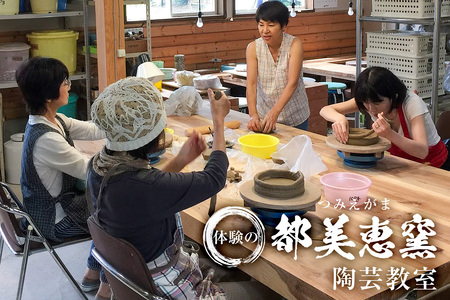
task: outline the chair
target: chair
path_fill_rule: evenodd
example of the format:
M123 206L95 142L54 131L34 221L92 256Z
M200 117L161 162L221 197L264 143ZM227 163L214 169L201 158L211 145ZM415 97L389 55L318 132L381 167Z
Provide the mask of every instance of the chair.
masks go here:
M44 246L76 290L82 299L87 299L82 290L56 252L53 245L44 237L33 221L30 215L25 212L22 205L14 193L7 184L0 182L0 231L1 235L0 244L0 263L4 242L14 254L23 256L19 282L16 299L21 299L22 295L27 264L29 256L36 250L42 251ZM20 230L19 221L15 216L19 216L26 219L29 225L25 234ZM77 241L82 241L78 237L77 240L70 238L70 243ZM83 235L82 240L88 240ZM11 198L15 202L11 203ZM64 245L60 242L59 246ZM66 246L68 243L64 243Z
M333 104L339 102L344 102L345 100L344 95L344 91L347 87L346 84L338 82L320 82L318 83L326 84L328 87L328 104ZM338 97L340 97L342 101L339 101Z
M156 300L165 299L157 295L158 293L146 263L139 251L130 243L122 239L111 236L92 216L87 221L95 246L92 252L93 255L102 266L113 293L114 299L121 300L121 299L132 300L152 299Z
M436 122L436 128L438 133L442 140L446 141L445 140L450 138L450 111L443 111L439 116Z

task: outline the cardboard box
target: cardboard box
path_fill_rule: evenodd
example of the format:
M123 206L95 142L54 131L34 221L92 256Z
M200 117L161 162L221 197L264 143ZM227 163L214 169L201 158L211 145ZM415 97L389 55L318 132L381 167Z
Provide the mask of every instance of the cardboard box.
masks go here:
M147 52L147 40L145 39L141 39L143 40L126 40L125 43L125 49L126 53Z

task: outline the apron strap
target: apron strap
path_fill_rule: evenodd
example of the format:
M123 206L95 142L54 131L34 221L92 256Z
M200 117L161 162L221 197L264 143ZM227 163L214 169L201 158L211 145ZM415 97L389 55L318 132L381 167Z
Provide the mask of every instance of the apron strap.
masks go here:
M405 118L403 113L403 109L401 104L397 109L399 117L402 130L405 137L410 139L411 138L409 133Z

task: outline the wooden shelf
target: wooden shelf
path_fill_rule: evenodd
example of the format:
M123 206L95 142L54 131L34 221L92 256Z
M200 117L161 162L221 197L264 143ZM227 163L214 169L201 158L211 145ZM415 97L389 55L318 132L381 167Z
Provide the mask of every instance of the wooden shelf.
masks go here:
M1 82L0 80L0 89L13 88L18 87L17 83L14 79L14 81L5 81ZM71 81L82 80L86 79L87 77L86 73L81 72L77 72L69 76L69 78Z

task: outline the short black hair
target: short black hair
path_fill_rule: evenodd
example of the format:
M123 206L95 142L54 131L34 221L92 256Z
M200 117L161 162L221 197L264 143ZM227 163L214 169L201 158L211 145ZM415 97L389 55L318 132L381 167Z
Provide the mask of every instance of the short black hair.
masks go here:
M404 83L395 75L389 70L383 67L368 67L357 78L355 85L355 101L360 111L366 113L367 111L364 105L367 101L376 102L381 102L380 97L385 97L391 99L391 104L390 111L401 106L407 96L407 89Z
M255 18L258 23L262 20L271 22L278 23L283 27L287 25L289 21L289 11L287 7L282 3L278 1L268 1L261 4L258 8L256 12Z
M46 112L46 101L60 98L59 97L59 92L62 82L67 78L69 78L69 73L67 67L60 61L54 58L40 57L33 57L22 63L16 71L16 80L22 94L29 113L33 115L39 114L41 115Z

